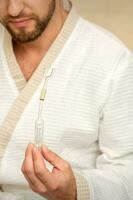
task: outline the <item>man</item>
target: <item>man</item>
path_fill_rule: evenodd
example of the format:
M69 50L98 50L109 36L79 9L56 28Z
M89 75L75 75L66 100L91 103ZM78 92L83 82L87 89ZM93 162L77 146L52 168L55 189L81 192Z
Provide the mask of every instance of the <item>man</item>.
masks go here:
M67 1L57 0L2 0L0 3L0 18L1 22L0 33L0 115L0 181L1 187L0 200L41 200L45 199L52 200L133 200L133 174L132 170L133 160L133 88L133 68L132 55L124 45L111 34L93 24L86 21L79 16L71 3ZM43 145L37 148L35 144L35 135L34 124L38 114L39 95L44 83L44 71L53 69L52 73L49 77L44 89L41 93L41 107L44 103L43 109L39 110L39 122L44 123L44 136L42 142Z

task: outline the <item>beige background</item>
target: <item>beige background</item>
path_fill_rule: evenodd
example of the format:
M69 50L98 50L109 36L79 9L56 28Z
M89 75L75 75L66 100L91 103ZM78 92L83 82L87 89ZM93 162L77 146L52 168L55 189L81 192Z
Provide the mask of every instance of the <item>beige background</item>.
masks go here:
M92 21L104 27L117 35L132 51L133 49L133 0L73 0L74 3L77 7L81 15L87 19Z

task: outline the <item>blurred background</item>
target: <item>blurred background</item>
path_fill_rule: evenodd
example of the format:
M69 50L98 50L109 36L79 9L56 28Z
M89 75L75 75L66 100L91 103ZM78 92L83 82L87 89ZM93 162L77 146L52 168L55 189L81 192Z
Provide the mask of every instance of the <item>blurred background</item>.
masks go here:
M132 51L133 49L133 0L72 0L81 15L85 18L99 25L100 25L109 30L119 37Z

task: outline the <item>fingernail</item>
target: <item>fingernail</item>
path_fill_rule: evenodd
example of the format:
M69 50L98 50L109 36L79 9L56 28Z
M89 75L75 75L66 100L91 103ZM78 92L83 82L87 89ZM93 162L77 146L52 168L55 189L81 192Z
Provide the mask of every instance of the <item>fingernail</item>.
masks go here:
M47 146L43 144L42 147L46 149L48 149L48 147Z
M38 150L40 153L41 151L41 147L39 145Z
M38 152L37 151L37 147L35 145L33 148L34 153Z
M33 158L35 162L38 158L38 152L36 151L38 151L36 146L34 147L33 148Z
M48 147L46 145L42 145L41 148L43 152L44 152L48 151Z
M28 147L34 147L34 144L30 143L29 142Z

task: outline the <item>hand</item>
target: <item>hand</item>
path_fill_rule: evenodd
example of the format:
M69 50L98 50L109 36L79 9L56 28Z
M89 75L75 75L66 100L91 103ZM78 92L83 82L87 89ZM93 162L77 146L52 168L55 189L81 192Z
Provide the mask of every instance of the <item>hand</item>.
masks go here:
M35 145L30 144L27 148L25 155L25 158L22 167L22 171L29 184L30 188L35 192L48 199L49 200L76 200L76 181L72 170L69 163L50 150L45 146L44 145L40 148L39 149L34 146ZM46 160L53 165L53 169L51 173L48 169L47 169L45 164L45 160Z

